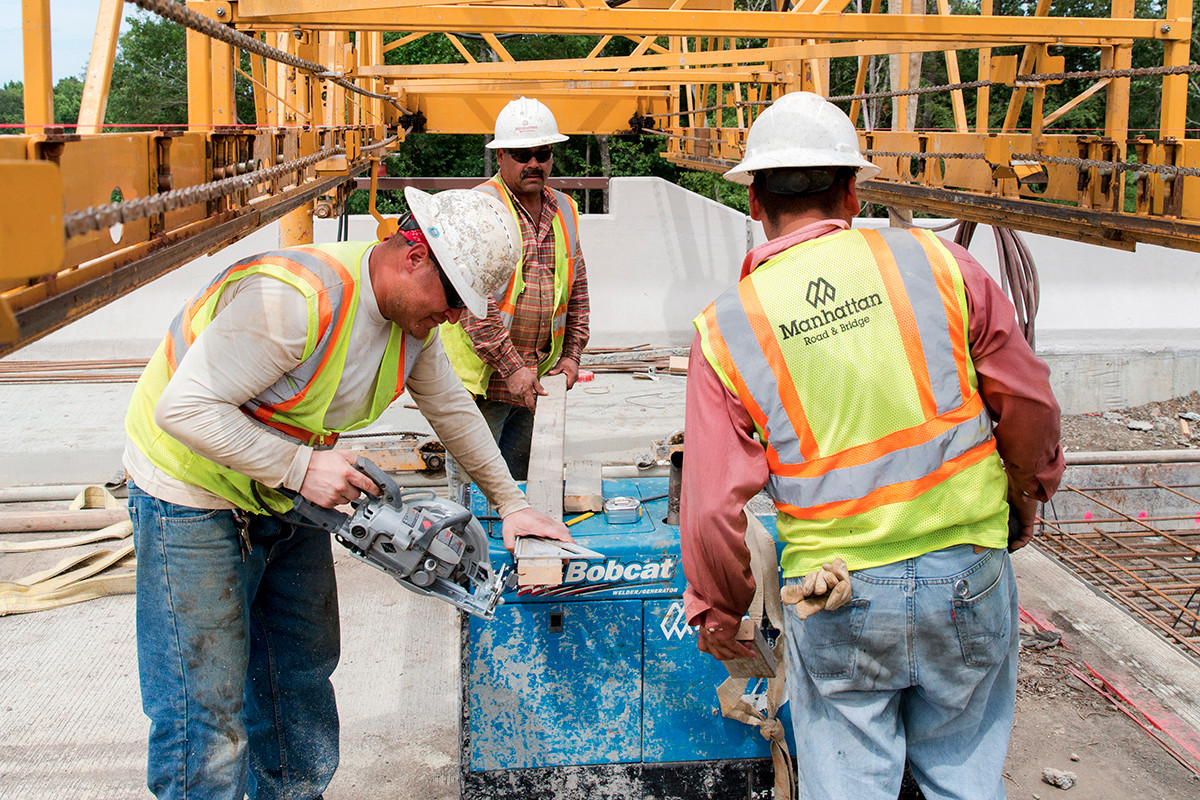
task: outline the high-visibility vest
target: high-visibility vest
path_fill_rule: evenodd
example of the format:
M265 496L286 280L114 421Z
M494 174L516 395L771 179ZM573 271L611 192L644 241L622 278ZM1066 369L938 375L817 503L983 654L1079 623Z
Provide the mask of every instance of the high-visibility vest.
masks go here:
M308 334L301 362L264 391L240 406L247 418L263 428L297 442L319 448L331 447L340 432L363 427L376 419L404 389L404 383L426 341L407 334L398 326L392 325L367 415L335 430L325 426L324 416L334 397L344 369L351 330L358 306L362 256L375 242L347 242L284 249L254 256L227 268L185 305L171 324L164 339L139 380L126 416L126 430L132 442L161 470L179 480L202 487L243 509L256 513L267 512L253 495L252 480L189 449L157 426L154 419L155 406L193 341L215 318L219 301L225 290L249 275L264 275L283 281L304 295L308 308ZM292 504L280 494L260 486L259 493L276 511L286 511Z
M537 377L545 375L557 362L561 354L566 327L568 306L575 275L575 255L578 251L578 210L573 200L564 193L551 189L558 206L552 225L555 242L554 306L551 324L551 339L548 355L538 364ZM443 345L456 372L468 390L478 396L484 396L493 371L475 352L470 336L463 330L461 323L444 323L440 326ZM508 283L494 294L494 300L505 328L511 330L517 302L525 287L523 267L514 271ZM520 216L509 191L500 178L495 177L475 188L503 201L520 226Z
M882 565L965 542L1002 548L1007 542L1007 485L969 351L967 301L962 276L952 253L931 233L917 230L849 230L800 243L764 263L694 319L703 353L726 388L738 397L752 419L764 446L770 474L767 489L777 508L785 575L802 575L839 556L852 570Z

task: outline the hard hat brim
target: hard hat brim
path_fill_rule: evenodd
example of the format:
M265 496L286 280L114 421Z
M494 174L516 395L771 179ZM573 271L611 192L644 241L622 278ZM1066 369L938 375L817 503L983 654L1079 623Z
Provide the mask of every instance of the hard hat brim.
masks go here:
M558 134L535 137L523 138L495 139L484 146L488 149L511 149L536 147L568 141L569 137L560 133Z
M439 264L472 315L478 319L484 319L487 315L487 299L477 292L468 280L463 266L459 264L441 231L433 223L433 195L408 185L404 190L405 198L414 217L420 226Z
M869 180L880 174L882 168L859 156L849 156L843 160L833 164L828 157L817 157L812 159L812 163L796 163L805 159L762 157L746 159L722 175L729 181L742 185L750 185L753 181L753 173L762 170L784 168L836 166L852 167L856 169L856 180L861 181Z

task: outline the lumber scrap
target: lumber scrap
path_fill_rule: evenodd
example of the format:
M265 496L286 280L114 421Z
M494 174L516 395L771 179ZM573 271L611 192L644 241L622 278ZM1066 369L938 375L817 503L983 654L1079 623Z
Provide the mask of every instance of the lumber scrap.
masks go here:
M565 513L598 512L603 510L602 480L602 465L599 459L568 460L565 467L563 507Z
M760 627L753 620L743 619L735 636L736 640L751 647L758 654L758 658L745 658L725 660L721 662L733 678L772 678L776 675L777 663L773 653L767 644Z

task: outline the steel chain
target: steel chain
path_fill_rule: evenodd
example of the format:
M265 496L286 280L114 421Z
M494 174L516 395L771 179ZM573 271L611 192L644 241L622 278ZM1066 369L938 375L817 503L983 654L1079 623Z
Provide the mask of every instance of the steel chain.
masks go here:
M225 197L287 174L299 171L332 156L345 153L344 147L325 148L315 154L235 177L166 192L66 214L63 219L65 235L69 238L95 231L106 230L117 224L124 224L182 208Z
M372 98L385 100L403 112L408 113L395 99L387 95L368 91L331 72L323 65L305 60L266 44L262 41L198 13L173 0L126 0L145 10L193 30L237 47L241 49L302 70L354 92Z

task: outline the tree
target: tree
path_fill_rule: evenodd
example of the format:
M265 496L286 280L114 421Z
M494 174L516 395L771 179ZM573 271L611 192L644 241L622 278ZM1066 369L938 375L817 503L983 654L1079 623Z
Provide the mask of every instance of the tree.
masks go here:
M113 126L143 125L179 125L187 123L187 87L185 29L174 22L155 16L132 15L126 18L131 27L120 37L118 54L114 63L105 122Z
M22 125L24 120L23 99L23 83L15 81L8 81L0 90L0 125ZM8 129L3 132L12 133L21 133L21 129Z

